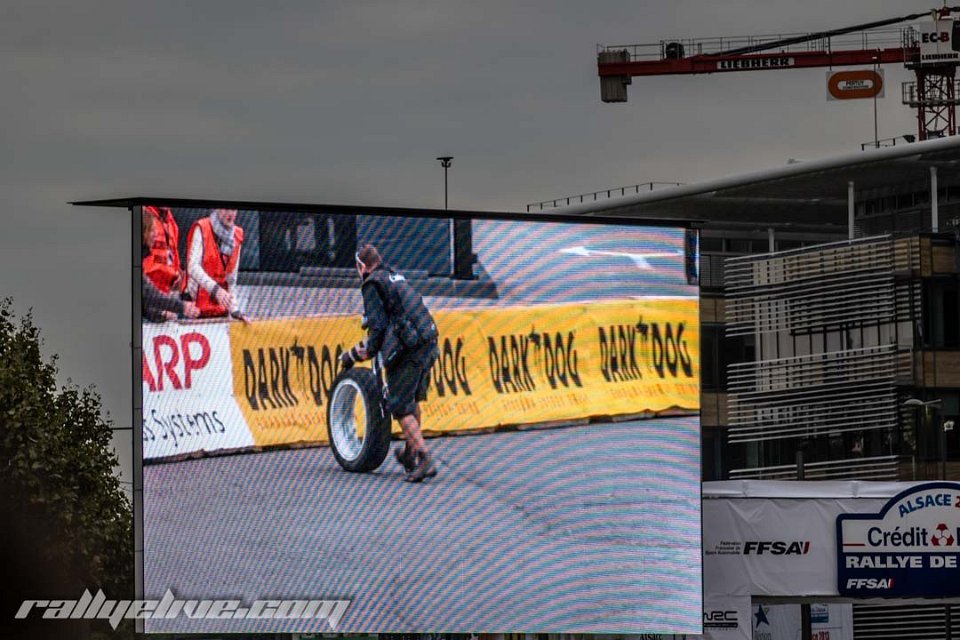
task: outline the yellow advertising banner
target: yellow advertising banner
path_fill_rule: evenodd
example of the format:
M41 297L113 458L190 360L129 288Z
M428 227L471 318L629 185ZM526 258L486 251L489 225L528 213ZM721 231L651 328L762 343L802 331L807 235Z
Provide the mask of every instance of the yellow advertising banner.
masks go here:
M699 410L699 311L697 298L676 298L434 312L440 335L440 357L432 369L429 398L422 406L424 432L428 434L586 418L659 412L672 409ZM363 337L359 317L324 318L262 321L231 325L231 349L235 396L258 446L327 441L326 414L329 391L339 369L338 356Z

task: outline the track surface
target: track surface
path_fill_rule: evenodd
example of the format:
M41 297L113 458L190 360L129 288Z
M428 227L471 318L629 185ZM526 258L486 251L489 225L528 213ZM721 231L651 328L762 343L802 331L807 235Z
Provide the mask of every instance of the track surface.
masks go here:
M146 466L144 473L145 593L157 599L169 588L180 598L297 599L346 598L353 600L337 631L624 632L691 633L699 628L701 588L698 420L690 417L435 439L428 442L440 464L440 476L418 486L405 483L391 456L376 474L348 474L339 469L327 448L269 452ZM319 621L193 620L183 617L146 623L149 632L284 631L330 631Z
M473 220L473 249L497 290L497 298L429 297L426 302L431 311L457 309L567 303L669 296L697 297L699 288L687 284L684 270L682 230L588 224L564 225L510 221ZM340 289L280 286L245 286L238 290L240 308L251 318L300 317L330 314L362 315L358 278L356 288ZM636 256L648 256L643 267L638 264ZM391 256L385 255L385 260L389 265Z

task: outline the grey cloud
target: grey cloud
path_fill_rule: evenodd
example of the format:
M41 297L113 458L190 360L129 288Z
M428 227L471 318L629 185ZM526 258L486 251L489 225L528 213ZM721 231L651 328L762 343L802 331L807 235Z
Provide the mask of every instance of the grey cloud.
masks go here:
M526 202L651 180L695 181L782 164L789 156L810 158L855 150L873 134L870 106L826 104L822 71L767 72L691 78L636 78L624 106L600 103L594 45L657 41L661 39L818 30L926 10L927 1L729 1L379 2L30 2L4 2L0 33L0 78L6 91L0 105L0 215L0 295L14 294L19 308L34 307L51 351L61 351L64 375L99 386L117 422L127 420L129 401L128 362L126 213L74 210L67 200L137 194L436 207L442 204L442 173L434 158L446 152L456 157L450 173L451 206L493 210L520 209ZM899 67L887 66L889 95L879 103L881 136L913 131L913 114L899 104L898 85L911 77Z

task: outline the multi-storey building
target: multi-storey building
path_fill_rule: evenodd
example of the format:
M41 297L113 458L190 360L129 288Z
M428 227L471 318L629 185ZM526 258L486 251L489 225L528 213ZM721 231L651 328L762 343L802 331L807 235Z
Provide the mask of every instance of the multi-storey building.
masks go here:
M955 223L960 220L959 139L945 139L810 162L796 162L755 174L659 190L561 209L565 213L695 220L701 228L702 412L705 480L748 478L922 479L941 477L957 453L956 433L939 429L960 413L960 311L958 307L958 232Z
M950 138L807 162L798 162L750 175L654 191L563 208L564 213L697 220L701 229L701 276L703 476L705 480L749 479L920 480L960 478L960 444L954 424L960 412L960 139ZM947 603L895 603L854 605L855 638L940 638L960 635L956 614Z

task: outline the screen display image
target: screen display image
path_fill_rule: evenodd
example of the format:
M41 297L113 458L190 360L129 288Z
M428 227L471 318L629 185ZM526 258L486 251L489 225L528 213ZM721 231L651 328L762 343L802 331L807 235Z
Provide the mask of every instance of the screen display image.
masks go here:
M164 616L145 616L146 632L388 632L700 633L702 617L699 392L699 312L696 233L682 228L475 216L441 217L358 213L145 207L140 212L143 230L142 326L143 598L180 602Z

